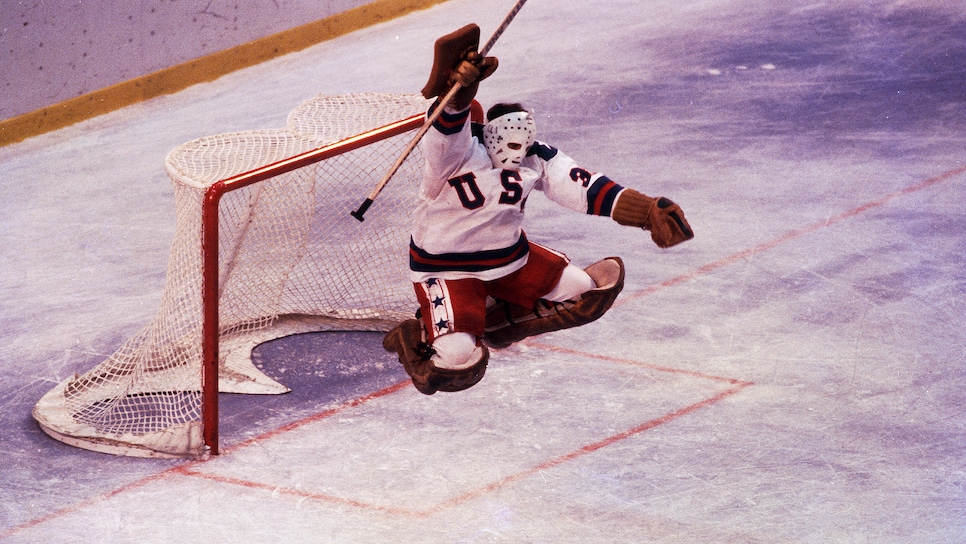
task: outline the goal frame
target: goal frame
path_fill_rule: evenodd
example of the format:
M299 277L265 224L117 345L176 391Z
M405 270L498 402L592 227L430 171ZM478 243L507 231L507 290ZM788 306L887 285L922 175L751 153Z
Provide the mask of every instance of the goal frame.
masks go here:
M218 387L220 282L219 275L219 206L223 196L228 193L368 145L418 129L425 123L425 114L418 114L268 165L215 182L204 193L202 205L202 221L201 244L203 272L202 277L202 422L204 443L209 453L216 456L220 453L218 431L219 409Z

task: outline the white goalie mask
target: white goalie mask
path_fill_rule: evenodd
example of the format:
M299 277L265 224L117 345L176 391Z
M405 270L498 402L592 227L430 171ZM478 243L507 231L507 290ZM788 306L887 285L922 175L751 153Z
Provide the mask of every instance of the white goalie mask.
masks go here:
M483 131L483 142L494 168L513 170L519 169L523 159L535 140L535 122L530 112L520 111L515 111L493 119L485 124Z

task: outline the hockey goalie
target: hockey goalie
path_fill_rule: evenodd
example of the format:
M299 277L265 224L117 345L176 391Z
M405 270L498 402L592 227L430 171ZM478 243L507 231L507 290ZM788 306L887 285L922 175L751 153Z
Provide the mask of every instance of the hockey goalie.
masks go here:
M386 351L396 352L417 390L429 396L437 391L459 391L471 387L483 379L491 348L500 349L533 335L587 324L600 318L612 305L624 285L624 265L620 257L608 257L584 269L571 264L564 254L530 241L523 231L524 207L531 190L541 191L552 201L575 212L610 217L619 224L648 230L654 243L665 249L694 237L681 207L666 198L653 198L616 183L603 174L587 170L552 145L537 140L533 115L522 104L496 104L487 111L484 122L482 107L474 100L479 84L497 69L497 59L478 55L479 27L471 24L436 41L432 72L423 93L426 98L443 97L456 82L461 87L451 101L430 106L444 109L420 143L426 164L411 232L410 271L420 308L415 319L407 320L388 333L383 342Z

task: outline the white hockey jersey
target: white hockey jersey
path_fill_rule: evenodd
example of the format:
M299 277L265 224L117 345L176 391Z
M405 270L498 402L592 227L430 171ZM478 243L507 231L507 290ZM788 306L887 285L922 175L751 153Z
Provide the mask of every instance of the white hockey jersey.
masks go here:
M603 175L582 169L573 159L551 146L538 141L530 148L519 170L494 169L479 135L473 134L469 117L470 110L455 111L447 107L420 143L425 162L425 173L414 218L410 250L411 281L420 282L431 278L454 279L472 277L488 280L499 278L520 268L526 263L529 246L522 228L525 205L531 190L539 190L556 203L575 211L609 217L614 202L623 188Z

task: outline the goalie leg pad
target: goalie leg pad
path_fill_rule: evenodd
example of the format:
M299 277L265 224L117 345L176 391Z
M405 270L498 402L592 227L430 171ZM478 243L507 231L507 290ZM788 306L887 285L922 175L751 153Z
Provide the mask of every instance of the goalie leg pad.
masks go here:
M480 354L477 361L469 367L458 369L439 368L430 362L431 370L430 382L436 390L446 392L455 392L467 389L481 381L485 373L489 358L489 349L485 346L480 346L476 352Z
M425 343L425 335L420 320L409 319L394 328L384 337L383 346L386 351L397 353L400 362L403 366L417 390L426 395L431 395L438 391L453 392L464 390L478 383L484 376L489 357L489 352L485 345L478 348L479 358L475 363L467 367L458 369L439 368L431 361L435 351Z
M483 340L487 346L498 349L507 347L513 343L528 337L544 333L583 325L597 320L611 307L624 285L624 265L619 257L610 257L592 265L585 270L592 278L598 287L584 293L576 300L553 302L541 299L531 308L526 308L503 301L499 301L487 312L487 323Z
M425 342L425 336L420 321L416 319L408 319L387 333L383 340L383 346L386 351L397 353L400 362L404 367L417 390L429 396L437 391L430 384L430 365L429 360L433 353L431 348Z

